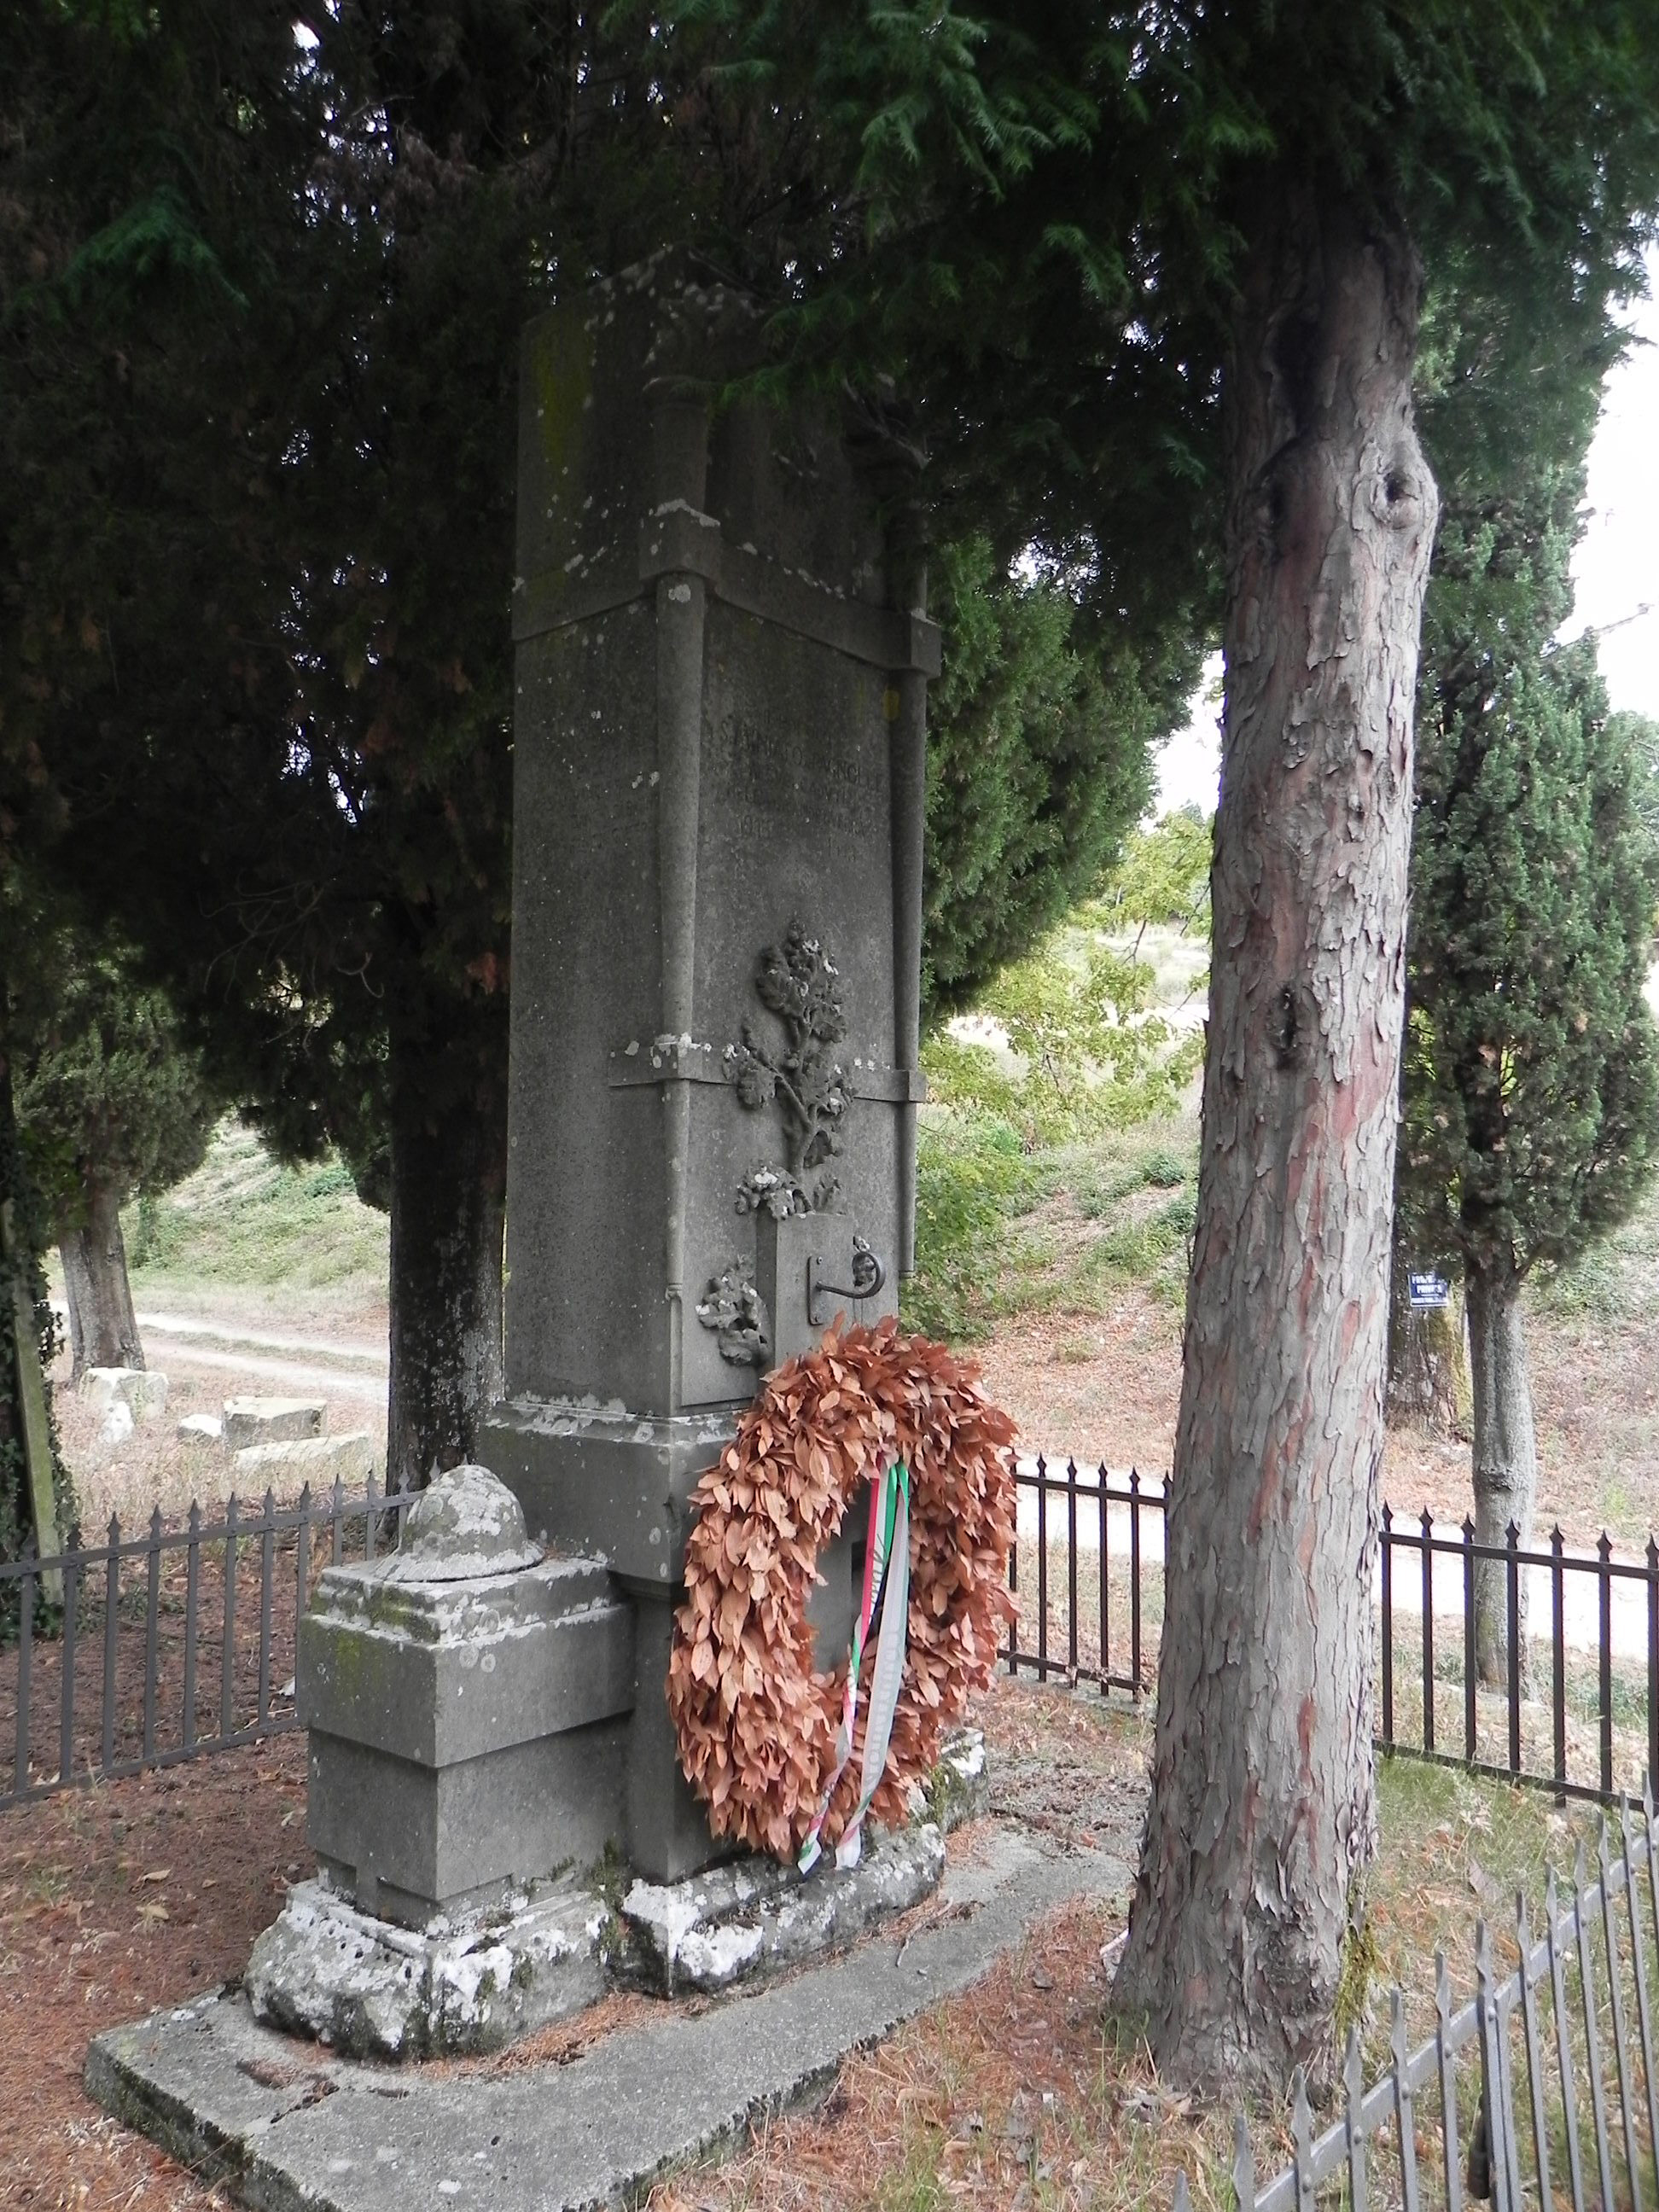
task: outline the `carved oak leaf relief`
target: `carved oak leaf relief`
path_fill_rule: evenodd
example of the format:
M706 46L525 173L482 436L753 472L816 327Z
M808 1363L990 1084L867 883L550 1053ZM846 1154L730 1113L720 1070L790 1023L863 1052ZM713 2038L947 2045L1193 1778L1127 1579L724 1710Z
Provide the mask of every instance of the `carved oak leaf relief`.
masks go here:
M739 1212L770 1212L776 1218L791 1212L826 1212L839 1193L839 1178L822 1174L808 1193L805 1178L842 1152L841 1122L850 1099L845 1072L831 1049L847 1033L837 969L822 943L793 918L780 946L767 946L759 957L755 982L756 994L781 1028L782 1038L763 1038L748 1018L743 1024L741 1043L726 1047L726 1072L744 1108L758 1111L775 1103L781 1114L786 1168L758 1167L740 1185L737 1203Z

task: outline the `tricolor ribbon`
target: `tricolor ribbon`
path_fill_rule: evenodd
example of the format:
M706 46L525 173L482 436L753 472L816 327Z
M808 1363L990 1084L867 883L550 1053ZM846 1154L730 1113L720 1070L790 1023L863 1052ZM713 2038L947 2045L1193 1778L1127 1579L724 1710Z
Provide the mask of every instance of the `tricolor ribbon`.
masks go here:
M894 1463L872 1486L862 1601L851 1644L835 1768L799 1856L799 1871L807 1875L821 1857L820 1833L832 1796L852 1756L863 1658L872 1629L878 1635L862 1761L860 1796L836 1849L836 1864L843 1869L859 1863L862 1823L884 1774L904 1666L910 1577L909 1536L910 1480L907 1467Z

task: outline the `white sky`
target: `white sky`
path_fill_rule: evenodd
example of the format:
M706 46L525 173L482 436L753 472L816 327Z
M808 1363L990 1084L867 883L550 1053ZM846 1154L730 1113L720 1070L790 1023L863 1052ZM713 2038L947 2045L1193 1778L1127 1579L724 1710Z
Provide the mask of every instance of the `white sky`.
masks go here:
M1659 717L1659 301L1651 296L1636 304L1628 320L1641 340L1607 380L1600 420L1589 455L1585 532L1574 554L1575 611L1562 635L1570 638L1590 625L1601 631L1600 661L1612 704ZM1212 810L1218 793L1220 658L1218 653L1206 661L1187 727L1168 740L1158 757L1158 813L1192 802ZM1659 252L1648 263L1650 294L1659 294Z

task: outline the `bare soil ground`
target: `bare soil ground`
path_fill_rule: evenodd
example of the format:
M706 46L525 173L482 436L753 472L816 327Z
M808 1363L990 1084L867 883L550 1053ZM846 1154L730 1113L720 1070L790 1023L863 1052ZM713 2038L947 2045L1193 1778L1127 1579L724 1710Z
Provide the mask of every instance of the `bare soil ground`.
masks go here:
M1087 1465L1164 1475L1171 1462L1180 1386L1180 1312L1166 1302L1127 1286L1103 1314L1034 1314L1001 1323L988 1343L975 1346L991 1393L1018 1420L1024 1448ZM1640 1544L1659 1523L1659 1355L1647 1330L1534 1305L1527 1316L1540 1459L1539 1527L1543 1533L1557 1520L1571 1544L1592 1544L1604 1527L1623 1545ZM1388 1438L1383 1463L1383 1494L1399 1515L1429 1510L1456 1526L1471 1509L1469 1446L1417 1432L1395 1431Z
M91 2106L80 2083L87 2042L100 2028L205 1990L236 1976L290 1881L304 1871L304 1744L293 1737L97 1789L76 1790L0 1816L0 2166L6 2202L33 2212L204 2212L224 2200ZM769 2125L733 2160L671 2175L653 2194L653 2212L738 2212L744 2207L835 2212L940 2212L946 2203L1104 2212L1168 2202L1177 2168L1215 2182L1231 2145L1231 2116L1170 2094L1158 2081L1133 2027L1109 2014L1104 1947L1121 1928L1125 1899L1105 1899L1054 1913L980 1984L848 2064L825 2106ZM1472 1914L1522 1885L1537 1894L1546 1854L1565 1867L1582 1824L1542 1798L1395 1761L1382 1773L1382 1855L1369 1900L1378 1978L1400 1975L1413 1995L1413 2033L1429 2019L1424 1961L1443 1942L1467 1986ZM1061 1849L1103 1845L1133 1864L1146 1784L1149 1724L1126 1706L1000 1679L979 1705L992 1753L994 1814L1040 1826ZM651 2000L620 1997L477 2069L557 2062L635 2018ZM1252 2115L1259 2160L1277 2160L1288 2143L1282 2111ZM1387 2008L1374 1990L1364 2014L1372 2061L1386 2043ZM971 1827L951 1840L959 1853L978 1848Z
M5 2202L25 2208L76 2208L76 2212L202 2212L225 2201L93 2107L80 2084L87 2043L99 2029L210 1989L241 1972L254 1936L276 1913L288 1881L307 1869L304 1842L305 1743L296 1735L100 1787L74 1790L0 1815L0 2166Z

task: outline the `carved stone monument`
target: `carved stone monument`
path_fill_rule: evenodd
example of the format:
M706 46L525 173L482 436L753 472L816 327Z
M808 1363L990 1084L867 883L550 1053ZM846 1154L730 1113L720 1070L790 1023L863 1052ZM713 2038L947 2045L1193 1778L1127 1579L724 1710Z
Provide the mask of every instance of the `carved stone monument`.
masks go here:
M682 1775L665 1694L692 1492L769 1367L813 1344L830 1322L890 1314L912 1253L927 678L939 659L919 559L890 535L908 483L904 449L875 422L842 410L716 404L762 352L751 304L662 258L534 324L524 342L520 447L506 1398L489 1421L479 1468L452 1470L414 1507L395 1559L325 1571L301 1630L295 1698L312 1739L308 1830L319 1868L258 1942L246 1982L257 2016L381 2057L489 2047L592 1996L607 1973L662 1986L720 1986L912 1902L937 1880L943 1847L935 1827L885 1839L860 1868L799 1889L793 1869L757 1863L674 1889L724 1855ZM823 1556L811 1620L826 1668L848 1647L858 1544L849 1529ZM623 1861L635 1878L615 1918L595 1902L594 1867Z
M716 1856L705 1820L680 1776L664 1693L690 1489L719 1453L764 1369L814 1342L830 1321L890 1313L912 1257L927 679L939 662L920 556L902 538L908 455L873 416L834 404L779 411L724 392L763 356L753 305L683 261L659 257L532 325L523 345L519 514L514 907L505 1400L490 1420L482 1455L520 1498L532 1537L604 1561L635 1608L636 1690L626 1753L624 1855L641 1875L672 1881ZM853 1601L851 1540L836 1547L816 1626L843 1646Z

